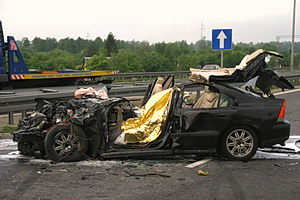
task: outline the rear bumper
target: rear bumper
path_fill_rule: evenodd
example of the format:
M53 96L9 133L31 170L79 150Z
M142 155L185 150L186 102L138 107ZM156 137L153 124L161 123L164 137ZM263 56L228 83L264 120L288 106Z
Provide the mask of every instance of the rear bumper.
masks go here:
M290 129L291 125L290 125L289 121L285 120L284 121L274 125L270 133L271 139L266 139L268 140L261 141L261 147L271 147L272 145L279 144L284 145L285 141L289 138L290 134Z

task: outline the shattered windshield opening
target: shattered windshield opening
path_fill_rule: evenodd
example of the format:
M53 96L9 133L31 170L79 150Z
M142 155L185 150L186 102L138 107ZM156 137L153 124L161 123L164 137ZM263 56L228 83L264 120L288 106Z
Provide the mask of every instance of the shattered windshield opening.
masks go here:
M232 85L226 84L221 84L225 86L225 87L229 87L233 89L238 92L254 97L258 98L262 98L261 96L250 91L248 91L242 88Z

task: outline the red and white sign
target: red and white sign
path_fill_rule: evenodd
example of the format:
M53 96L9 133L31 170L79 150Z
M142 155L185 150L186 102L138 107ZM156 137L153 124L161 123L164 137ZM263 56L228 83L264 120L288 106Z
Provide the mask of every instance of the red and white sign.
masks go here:
M19 80L24 79L24 75L11 75L11 79L14 80Z
M17 46L14 41L15 40L10 40L10 50L17 50Z

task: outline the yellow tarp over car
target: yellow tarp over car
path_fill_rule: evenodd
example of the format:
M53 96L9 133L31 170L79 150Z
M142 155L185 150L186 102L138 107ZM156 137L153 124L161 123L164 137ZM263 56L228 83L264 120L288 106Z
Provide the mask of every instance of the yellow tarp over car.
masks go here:
M173 91L179 88L173 87L174 88L167 89L154 94L148 101L141 109L141 117L137 118L133 118L129 119L122 124L122 129L125 133L124 141L127 143L147 143L155 140L161 134L164 123L167 117L171 101Z

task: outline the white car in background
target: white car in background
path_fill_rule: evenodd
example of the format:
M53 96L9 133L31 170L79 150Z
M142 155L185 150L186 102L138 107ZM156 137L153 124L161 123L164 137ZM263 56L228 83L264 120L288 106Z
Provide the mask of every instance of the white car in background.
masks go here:
M220 66L215 64L209 64L211 65L206 65L201 69L204 70L216 70L220 69Z

